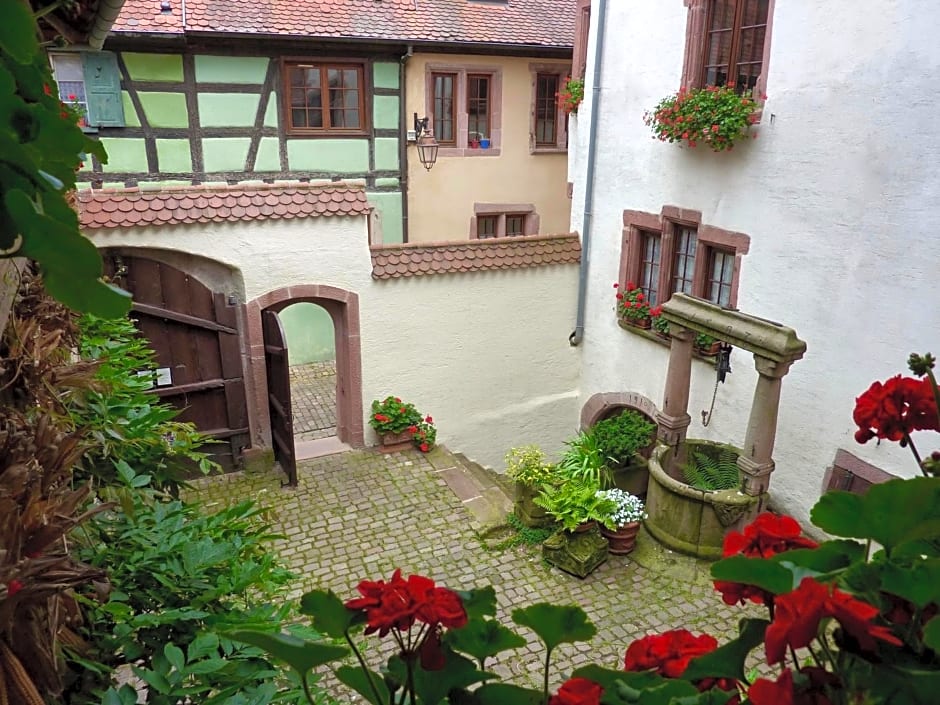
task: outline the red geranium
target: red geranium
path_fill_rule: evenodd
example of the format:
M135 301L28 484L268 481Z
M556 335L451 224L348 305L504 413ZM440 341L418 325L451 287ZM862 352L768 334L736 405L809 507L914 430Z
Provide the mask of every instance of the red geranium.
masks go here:
M650 635L637 640L630 644L625 655L624 670L637 671L654 670L661 675L668 678L679 678L686 669L691 659L713 651L718 646L716 638L706 634L697 636L684 629L676 629L657 635Z
M853 419L859 428L855 435L857 441L862 444L875 437L897 442L915 430L929 430L940 431L940 421L931 383L929 378L920 379L898 375L883 383L875 381L856 401Z
M892 634L888 627L872 624L872 620L880 613L879 609L872 605L862 601L833 587L832 593L827 602L827 610L840 624L845 632L854 639L860 648L865 651L874 651L876 647L875 639L879 639L898 646L902 645L902 641Z
M560 686L558 692L549 699L548 705L600 705L600 699L604 691L600 685L590 680L583 678L571 678Z
M793 680L792 672L787 668L775 682L765 678L759 678L748 688L748 696L753 705L794 705Z
M777 596L775 600L775 610L773 622L768 626L765 635L765 649L768 662L770 665L783 661L788 646L794 649L808 646L817 636L820 622L826 615L826 603L829 591L827 587L810 578L804 578L797 589L789 593Z

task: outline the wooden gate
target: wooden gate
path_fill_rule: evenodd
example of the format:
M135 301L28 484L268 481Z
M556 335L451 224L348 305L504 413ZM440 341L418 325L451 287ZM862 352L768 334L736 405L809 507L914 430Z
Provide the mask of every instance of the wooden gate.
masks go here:
M274 311L266 310L262 312L262 321L269 406L272 440L275 457L288 477L288 485L297 486L296 458L293 432L289 361L286 340L279 317Z
M133 294L133 316L140 331L150 342L155 353L158 367L158 382L152 393L180 410L179 420L192 422L198 430L220 441L202 448L227 470L237 469L242 449L250 444L247 405L242 367L236 304L229 304L224 293L212 291L193 277L169 265L143 257L111 255L105 257L107 273Z

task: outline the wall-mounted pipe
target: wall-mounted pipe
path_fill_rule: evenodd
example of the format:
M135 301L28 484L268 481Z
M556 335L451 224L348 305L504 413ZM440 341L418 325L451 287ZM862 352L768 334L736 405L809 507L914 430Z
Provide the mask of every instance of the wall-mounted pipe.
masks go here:
M96 51L101 49L107 36L118 16L124 4L124 0L102 0L99 4L96 16L87 40L89 47Z
M586 301L586 292L590 260L590 245L593 223L594 191L596 156L596 138L600 109L602 65L606 20L607 0L597 0L598 7L592 83L592 91L591 114L588 139L588 154L585 181L585 195L581 234L582 238L581 260L579 274L576 327L569 337L569 343L573 346L579 345L583 339Z

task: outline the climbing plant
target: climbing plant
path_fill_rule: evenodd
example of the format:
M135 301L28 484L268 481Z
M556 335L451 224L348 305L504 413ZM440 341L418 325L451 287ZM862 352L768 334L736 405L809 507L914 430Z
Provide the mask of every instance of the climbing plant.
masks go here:
M94 245L80 233L78 215L68 202L68 195L75 187L75 173L89 153L106 163L107 156L100 142L88 138L77 125L78 114L60 101L44 49L37 39L36 19L26 2L4 2L3 20L0 24L0 257L27 257L39 262L47 291L59 301L76 310L110 318L121 317L129 311L131 301L128 293L104 281L101 257Z

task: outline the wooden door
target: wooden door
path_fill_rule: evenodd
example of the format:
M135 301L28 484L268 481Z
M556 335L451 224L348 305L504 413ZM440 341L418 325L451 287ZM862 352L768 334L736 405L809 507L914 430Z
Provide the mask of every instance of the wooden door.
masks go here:
M152 393L180 410L179 420L192 422L198 430L220 441L203 447L226 470L238 469L242 450L250 444L247 403L242 369L240 335L235 303L229 303L225 293L212 291L201 282L175 267L144 257L111 255L105 258L107 271L133 295L132 316L143 336L147 338L156 354L158 381Z
M294 443L290 385L290 375L287 344L280 319L274 311L266 310L262 312L262 321L268 394L268 402L274 453L288 477L288 485L297 486L296 457Z

